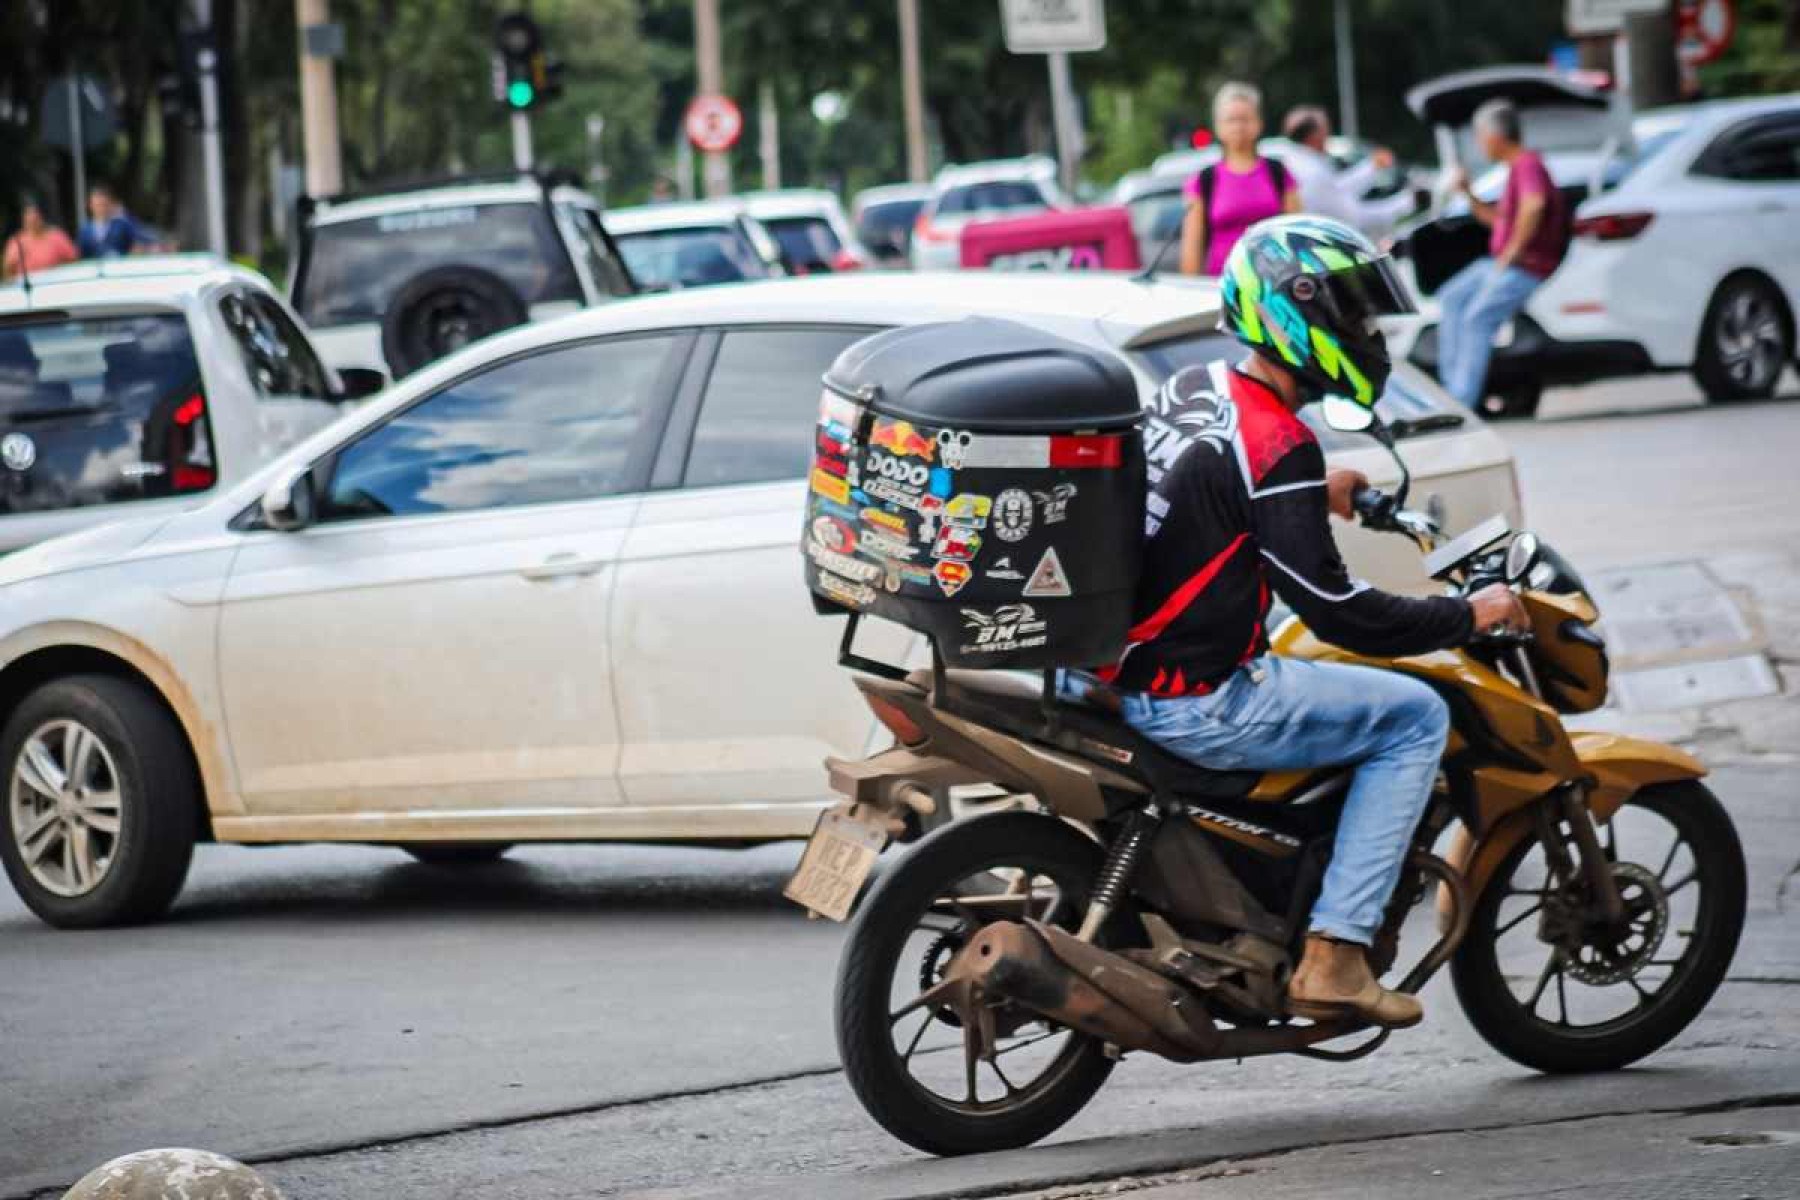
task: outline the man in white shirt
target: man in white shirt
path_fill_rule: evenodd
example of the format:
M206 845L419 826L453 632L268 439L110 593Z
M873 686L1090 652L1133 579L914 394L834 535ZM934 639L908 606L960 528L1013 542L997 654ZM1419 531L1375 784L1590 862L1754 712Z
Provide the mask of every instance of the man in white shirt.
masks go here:
M1378 201L1362 199L1378 172L1392 166L1394 158L1386 148L1378 148L1356 165L1342 169L1324 150L1331 131L1329 115L1318 106L1297 106L1288 112L1282 128L1296 150L1282 157L1298 186L1301 211L1342 221L1378 240L1388 235L1396 224L1420 206L1410 188Z

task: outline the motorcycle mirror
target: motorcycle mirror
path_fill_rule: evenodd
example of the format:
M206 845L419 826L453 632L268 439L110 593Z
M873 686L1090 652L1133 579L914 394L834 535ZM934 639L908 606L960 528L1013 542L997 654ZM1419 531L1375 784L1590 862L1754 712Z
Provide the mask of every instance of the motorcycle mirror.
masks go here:
M1323 418L1329 427L1340 432L1353 433L1371 431L1378 422L1373 410L1345 397L1332 395L1325 397L1322 403Z
M1505 577L1509 583L1517 583L1523 580L1538 560L1540 549L1540 541L1534 533L1524 532L1517 535L1508 549L1504 566Z

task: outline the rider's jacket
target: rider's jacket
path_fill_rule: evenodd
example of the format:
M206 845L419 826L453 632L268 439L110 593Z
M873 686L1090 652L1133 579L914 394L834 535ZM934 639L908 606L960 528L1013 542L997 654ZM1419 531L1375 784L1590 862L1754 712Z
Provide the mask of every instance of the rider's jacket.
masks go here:
M1099 674L1119 688L1170 697L1206 694L1267 648L1265 623L1272 588L1316 634L1328 641L1368 655L1410 655L1461 643L1472 631L1472 611L1465 601L1448 597L1414 598L1382 592L1349 577L1329 529L1324 455L1313 433L1264 384L1222 363L1180 372L1161 391L1144 427L1153 490L1148 499L1145 556L1127 649L1119 664Z

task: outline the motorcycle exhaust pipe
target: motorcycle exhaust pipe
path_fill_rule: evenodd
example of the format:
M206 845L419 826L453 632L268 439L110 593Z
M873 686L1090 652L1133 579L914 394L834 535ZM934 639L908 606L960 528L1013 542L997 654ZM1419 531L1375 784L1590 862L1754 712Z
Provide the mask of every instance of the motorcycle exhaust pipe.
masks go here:
M1215 1057L1223 1037L1197 999L1179 985L1127 959L1080 940L1062 929L1035 922L999 922L985 926L952 965L951 974L964 973L981 995L1004 998L1043 1016L1125 1050L1147 1051L1181 1063Z

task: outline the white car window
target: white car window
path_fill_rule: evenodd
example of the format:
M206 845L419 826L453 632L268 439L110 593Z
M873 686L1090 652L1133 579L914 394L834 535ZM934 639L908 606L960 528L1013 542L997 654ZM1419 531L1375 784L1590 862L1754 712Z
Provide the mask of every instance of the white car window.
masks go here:
M877 330L860 327L802 329L733 330L725 333L708 383L690 448L683 483L688 488L803 478L811 461L813 433L823 374L841 351Z
M332 396L323 367L304 335L270 297L246 289L229 292L219 301L219 313L241 355L247 373L259 396L306 397L328 401Z
M513 360L458 381L403 411L338 453L321 513L326 521L453 512L597 498L622 491L629 476L631 452L656 397L657 385L674 342L670 337L643 337L565 346Z
M1716 139L1702 155L1694 169L1697 173L1750 182L1789 182L1800 180L1800 113L1785 113L1776 116L1759 118L1736 126Z

